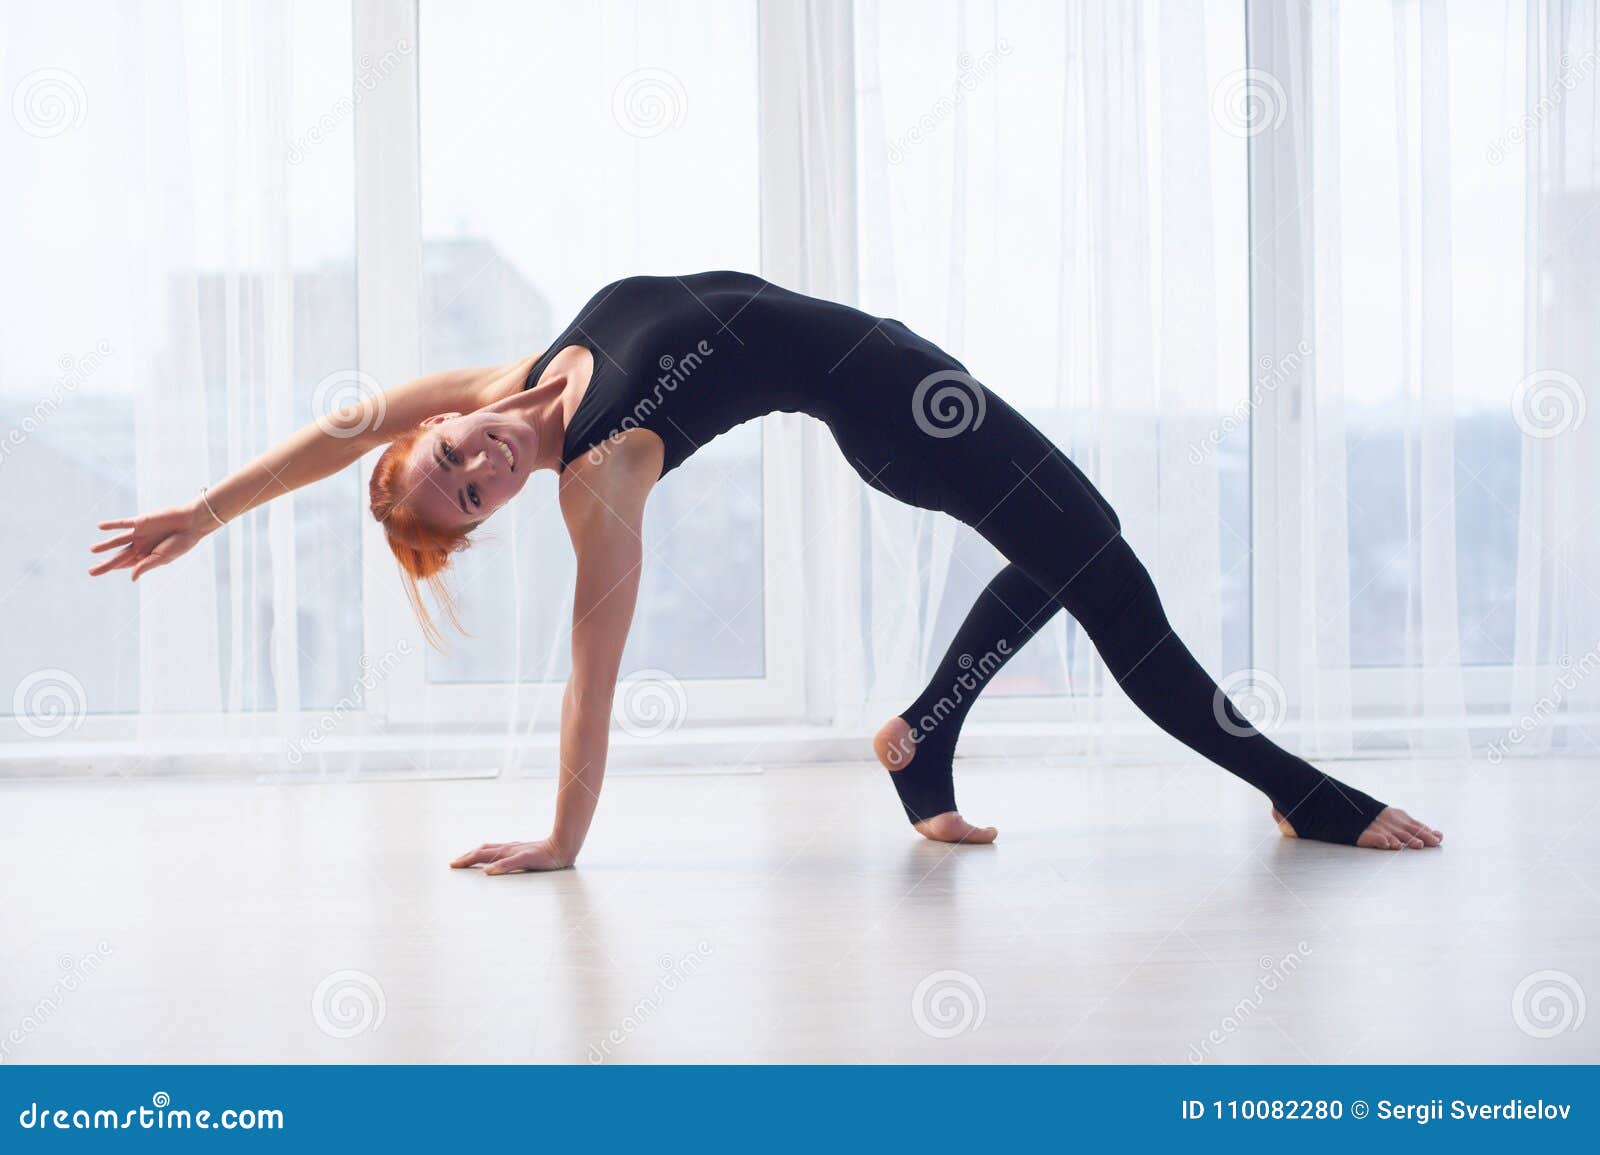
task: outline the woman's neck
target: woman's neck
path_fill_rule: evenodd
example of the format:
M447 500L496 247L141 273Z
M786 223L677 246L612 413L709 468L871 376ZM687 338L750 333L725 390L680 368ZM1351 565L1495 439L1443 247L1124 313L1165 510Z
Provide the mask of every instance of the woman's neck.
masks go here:
M580 347L569 346L552 359L534 387L518 391L487 407L491 411L516 419L527 427L535 447L532 469L559 469L566 428L588 386L593 366L592 354Z

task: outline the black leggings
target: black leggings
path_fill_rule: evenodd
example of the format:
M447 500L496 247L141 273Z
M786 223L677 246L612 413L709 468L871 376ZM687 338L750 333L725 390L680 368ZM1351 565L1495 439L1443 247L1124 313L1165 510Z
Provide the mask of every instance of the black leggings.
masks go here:
M911 764L890 775L911 822L956 809L951 761L963 719L986 682L1063 606L1081 624L1116 681L1138 707L1167 733L1263 792L1302 837L1352 845L1385 805L1316 769L1272 742L1242 716L1173 631L1148 572L1125 541L1118 517L1089 480L1044 434L995 394L967 378L950 383L969 392L965 412L950 408L878 440L834 434L860 475L875 488L920 507L945 512L977 530L1009 560L971 608L926 689L901 716L911 725L916 746Z

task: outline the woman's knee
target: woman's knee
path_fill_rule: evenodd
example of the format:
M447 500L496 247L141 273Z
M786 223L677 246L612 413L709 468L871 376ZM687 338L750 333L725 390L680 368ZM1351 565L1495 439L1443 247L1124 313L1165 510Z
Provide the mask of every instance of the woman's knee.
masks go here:
M1101 547L1068 585L1068 592L1062 599L1070 613L1092 631L1101 626L1109 626L1136 605L1147 614L1152 606L1159 612L1159 601L1151 575L1119 532Z

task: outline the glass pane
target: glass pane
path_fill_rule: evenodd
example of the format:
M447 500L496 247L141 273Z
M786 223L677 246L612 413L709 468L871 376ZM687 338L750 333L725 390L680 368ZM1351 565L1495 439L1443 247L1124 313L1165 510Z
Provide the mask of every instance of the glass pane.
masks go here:
M1522 78L1505 74L1521 53L1505 41L1521 27L1489 7L1451 6L1448 25L1448 85L1443 123L1420 120L1421 37L1412 12L1401 25L1387 4L1355 4L1339 9L1340 122L1364 128L1342 133L1337 145L1342 174L1343 390L1348 449L1351 658L1358 666L1399 666L1420 663L1417 637L1425 593L1420 547L1423 525L1434 515L1454 521L1456 582L1463 663L1506 664L1512 661L1521 436L1508 401L1512 385L1522 377L1524 263L1522 230L1505 224L1523 218L1524 179L1520 160L1496 160L1491 140L1505 129L1504 93L1517 90ZM1436 453L1453 453L1453 496L1444 513L1426 506L1421 494L1424 437ZM1438 266L1427 269L1418 250L1422 212L1448 225L1451 245ZM1445 336L1425 353L1411 337L1423 296L1439 312ZM1430 141L1425 202L1418 199L1422 141Z
M171 639L142 637L150 622L127 575L86 576L95 522L167 503L149 495L152 460L173 453L194 454L193 485L225 475L295 426L310 422L316 382L356 361L352 136L351 11L302 2L253 12L241 26L208 5L152 6L134 66L122 23L84 21L60 5L28 4L5 67L6 91L48 78L69 114L81 98L83 117L48 133L10 134L5 143L7 222L0 226L8 271L19 272L0 292L8 323L0 332L0 475L6 487L0 522L6 541L31 543L0 558L0 601L7 624L0 656L0 712L11 712L23 681L48 673L91 713L133 712L153 694L162 712L326 707L347 696L361 669L360 479L354 470L294 497L293 542L291 604L279 604L264 512L251 515L210 540L216 573L186 651L208 655L192 668L165 671L160 689L141 684L141 648L160 651ZM291 615L298 625L298 696L284 704L272 664L271 635ZM284 31L284 83L261 74L250 21ZM160 598L175 568L140 580L148 598ZM310 125L323 125L314 148L302 132L297 150L285 144Z
M699 3L692 21L672 7L613 3L555 6L496 0L444 5L429 1L420 10L421 150L424 252L423 359L425 371L512 361L544 349L600 286L621 276L728 268L758 271L760 257L755 6L750 0ZM752 422L719 438L666 478L651 498L645 524L646 564L622 671L664 667L680 678L759 677L764 672L761 422ZM481 543L458 559L456 581L470 640L426 660L430 682L556 681L566 677L573 563L550 475L533 478L519 500L484 528Z
M1253 387L1248 350L1247 142L1214 124L1203 96L1245 65L1243 6L1230 0L1185 7L1186 24L1166 25L1163 6L970 5L912 0L857 0L856 22L861 296L866 310L897 317L951 352L1058 444L1103 490L1156 579L1175 621L1198 623L1185 637L1210 666L1228 671L1248 666L1250 647L1250 428L1244 414ZM948 546L925 526L907 527L874 495L878 532L864 534L864 569L889 568L875 608L870 580L863 588L863 630L886 638L908 620L926 673L1003 560L981 537L963 528ZM1064 695L1092 688L1089 640L1062 616L1009 662L986 691L993 696ZM922 601L905 605L899 565L910 568ZM883 523L917 538L916 551L885 537ZM1187 592L1175 578L1199 564L1205 571ZM1093 69L1062 64L1093 56ZM903 671L880 672L899 686Z

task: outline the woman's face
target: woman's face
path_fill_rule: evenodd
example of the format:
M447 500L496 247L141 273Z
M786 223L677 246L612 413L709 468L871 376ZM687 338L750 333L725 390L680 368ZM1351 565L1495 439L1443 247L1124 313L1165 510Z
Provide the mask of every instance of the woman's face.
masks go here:
M426 523L439 529L463 529L485 519L523 488L536 457L537 435L528 424L492 411L480 410L470 414L441 414L424 420L425 431L412 447L407 470L408 501Z

